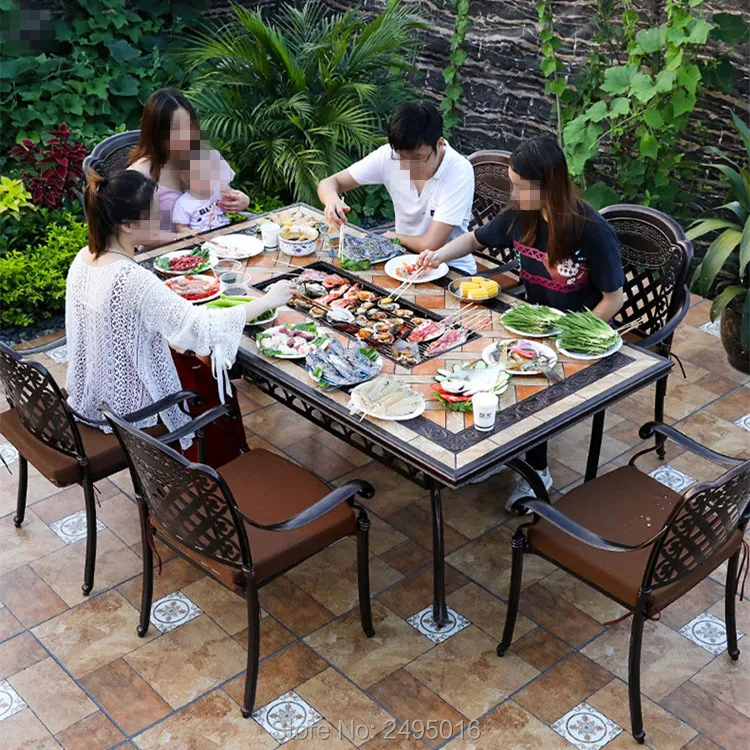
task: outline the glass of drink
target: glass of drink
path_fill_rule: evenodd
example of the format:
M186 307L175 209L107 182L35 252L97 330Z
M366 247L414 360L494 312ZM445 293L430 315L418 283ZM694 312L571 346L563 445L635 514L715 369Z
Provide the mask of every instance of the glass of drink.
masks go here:
M498 407L498 398L495 394L487 392L478 392L472 396L472 400L474 420L474 427L479 431L489 431L493 429Z

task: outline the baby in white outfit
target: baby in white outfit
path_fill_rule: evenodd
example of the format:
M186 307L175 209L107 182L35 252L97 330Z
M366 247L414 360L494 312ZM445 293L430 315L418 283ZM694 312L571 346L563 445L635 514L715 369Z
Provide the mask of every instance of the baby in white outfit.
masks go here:
M179 197L174 206L172 217L177 232L191 230L201 232L216 229L231 223L217 202L221 199L220 168L220 159L213 156L214 152L202 151L198 158L191 159L190 174L190 189Z

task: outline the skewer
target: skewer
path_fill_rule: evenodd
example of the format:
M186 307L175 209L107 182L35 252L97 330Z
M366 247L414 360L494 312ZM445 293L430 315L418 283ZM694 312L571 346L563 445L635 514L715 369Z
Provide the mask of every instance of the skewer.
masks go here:
M616 330L619 335L622 336L633 330L637 328L642 324L642 320L637 320L639 321L634 321L628 324L625 324Z
M470 306L460 308L457 312L443 318L443 322L452 321L457 321L463 317L468 315L469 313L473 313L484 309L479 307L470 305Z
M339 229L339 241L338 254L339 260L344 257L343 247L344 249L344 238L345 234L344 230L345 224L342 223Z

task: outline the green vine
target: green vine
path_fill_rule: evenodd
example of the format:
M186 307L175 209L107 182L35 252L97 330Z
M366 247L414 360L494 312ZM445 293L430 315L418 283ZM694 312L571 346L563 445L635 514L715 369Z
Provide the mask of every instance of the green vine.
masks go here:
M443 113L444 121L444 131L447 138L460 119L458 113L458 104L463 94L463 87L461 83L461 69L467 60L467 54L463 46L467 32L471 25L469 17L469 0L451 0L456 12L454 30L450 39L450 45L449 64L443 72L446 88L440 107Z

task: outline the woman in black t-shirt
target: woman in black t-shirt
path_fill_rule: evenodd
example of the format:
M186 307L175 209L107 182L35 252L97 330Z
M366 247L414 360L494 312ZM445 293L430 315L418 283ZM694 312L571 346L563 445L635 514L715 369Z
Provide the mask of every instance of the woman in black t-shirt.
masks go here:
M418 266L434 267L485 247L514 247L519 257L520 271L528 302L548 305L564 311L590 309L607 322L618 312L624 301L624 274L615 231L602 216L581 198L570 176L564 155L556 140L546 135L526 140L511 155L509 173L513 194L513 204L488 224L453 240L438 251L425 250L419 257ZM552 485L547 462L547 451L545 444L527 452L527 459L549 489ZM533 494L525 481L520 478L506 505L508 510L519 497Z

